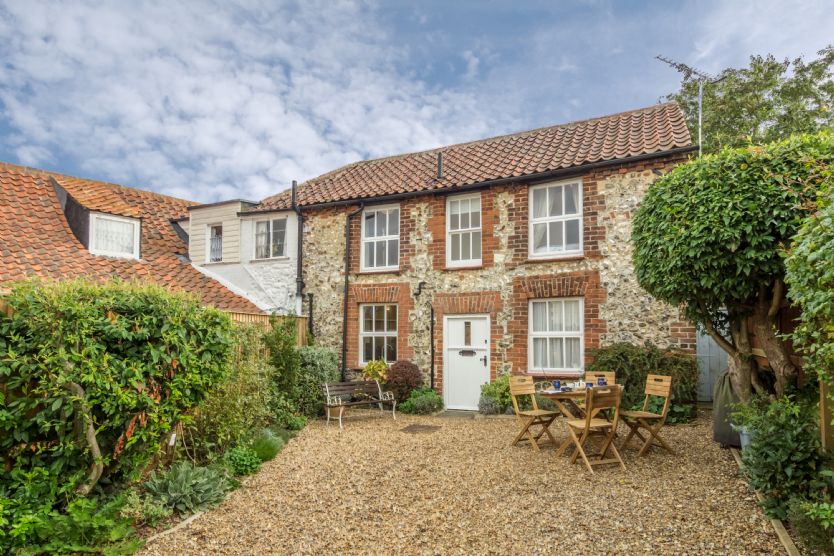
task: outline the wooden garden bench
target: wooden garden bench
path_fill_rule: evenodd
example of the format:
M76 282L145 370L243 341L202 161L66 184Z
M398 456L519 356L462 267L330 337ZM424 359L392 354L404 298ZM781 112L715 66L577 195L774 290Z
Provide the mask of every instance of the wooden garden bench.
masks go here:
M383 391L378 381L372 380L369 381L353 381L329 383L324 383L322 387L326 401L325 405L328 426L331 417L331 413L337 409L340 429L343 429L342 418L345 410L349 407L367 405L378 405L383 412L383 404L392 404L392 417L396 420L396 401L392 391Z

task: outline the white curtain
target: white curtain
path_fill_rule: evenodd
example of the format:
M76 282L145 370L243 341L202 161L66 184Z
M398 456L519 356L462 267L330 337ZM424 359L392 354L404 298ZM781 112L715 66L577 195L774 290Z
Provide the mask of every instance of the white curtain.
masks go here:
M96 218L94 228L94 249L101 251L130 255L134 255L134 243L136 230L136 226L132 223L104 218Z

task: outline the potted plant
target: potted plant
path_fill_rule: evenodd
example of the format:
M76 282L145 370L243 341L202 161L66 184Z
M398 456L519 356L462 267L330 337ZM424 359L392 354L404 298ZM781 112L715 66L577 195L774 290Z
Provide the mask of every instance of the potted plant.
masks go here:
M731 427L739 434L739 438L742 451L749 445L753 438L757 422L762 416L766 400L755 397L746 403L738 403L733 406L734 411L731 414Z

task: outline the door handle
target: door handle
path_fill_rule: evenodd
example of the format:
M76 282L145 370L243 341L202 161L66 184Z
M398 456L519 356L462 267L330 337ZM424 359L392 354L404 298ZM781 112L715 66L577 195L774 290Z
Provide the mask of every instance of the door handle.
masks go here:
M481 359L481 360L486 368L487 366L487 357L485 354Z

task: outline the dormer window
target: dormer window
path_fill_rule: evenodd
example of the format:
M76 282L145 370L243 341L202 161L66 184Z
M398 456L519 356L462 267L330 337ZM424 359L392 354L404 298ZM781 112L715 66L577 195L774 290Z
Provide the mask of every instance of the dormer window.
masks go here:
M271 220L259 221L255 223L255 259L261 259L285 257L286 243L287 218L280 218Z
M208 240L207 244L208 248L208 262L221 262L223 258L223 227L221 223L216 225L210 225L208 228Z
M141 222L137 219L121 217L100 213L90 213L90 234L89 249L92 254L116 257L139 259Z

